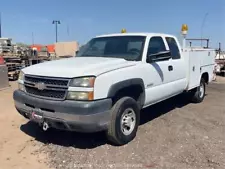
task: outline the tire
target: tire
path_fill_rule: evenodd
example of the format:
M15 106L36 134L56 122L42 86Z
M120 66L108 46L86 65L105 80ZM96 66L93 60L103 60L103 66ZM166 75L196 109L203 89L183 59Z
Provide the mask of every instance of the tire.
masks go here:
M133 98L129 97L123 97L116 102L112 108L111 113L111 120L108 128L107 135L108 140L115 145L119 145L118 146L126 144L131 141L136 137L136 133L139 125L140 119L140 110L137 103ZM127 125L129 126L130 123L130 127L124 127L122 127ZM129 114L129 116L125 116L125 114Z
M205 80L202 78L201 77L200 86L196 88L192 91L192 100L191 98L192 102L196 103L200 103L204 100L205 94L205 88L206 90L205 84Z

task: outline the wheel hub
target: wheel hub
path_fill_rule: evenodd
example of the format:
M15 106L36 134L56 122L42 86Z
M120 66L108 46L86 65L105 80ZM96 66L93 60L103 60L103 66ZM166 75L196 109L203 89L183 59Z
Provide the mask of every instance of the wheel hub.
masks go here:
M122 115L121 120L121 130L124 135L130 135L134 129L136 122L136 115L133 109L129 108L127 109L126 109Z

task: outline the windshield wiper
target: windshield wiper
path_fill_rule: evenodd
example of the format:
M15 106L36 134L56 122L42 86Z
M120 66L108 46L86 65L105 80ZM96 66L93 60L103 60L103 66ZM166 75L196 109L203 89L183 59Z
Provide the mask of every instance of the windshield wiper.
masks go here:
M128 59L124 58L125 60L130 61L136 61L136 59Z

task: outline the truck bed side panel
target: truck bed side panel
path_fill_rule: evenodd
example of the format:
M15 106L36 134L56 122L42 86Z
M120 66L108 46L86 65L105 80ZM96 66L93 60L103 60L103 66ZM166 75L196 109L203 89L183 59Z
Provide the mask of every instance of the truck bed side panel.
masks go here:
M188 76L189 82L187 88L187 90L189 90L199 86L200 82L200 79L203 73L208 73L209 77L209 82L211 82L213 77L213 73L215 61L215 52L212 50L191 50L186 52L186 57L188 57L187 61L189 62L188 69Z

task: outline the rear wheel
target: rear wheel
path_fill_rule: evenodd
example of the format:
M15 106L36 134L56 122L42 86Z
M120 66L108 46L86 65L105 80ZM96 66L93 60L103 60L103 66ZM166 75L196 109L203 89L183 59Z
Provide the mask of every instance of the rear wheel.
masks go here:
M202 77L200 83L199 87L195 88L192 92L192 101L195 103L199 103L203 101L205 96L205 81Z
M116 102L112 109L111 122L110 122L107 134L108 139L114 144L119 145L123 145L131 141L135 138L139 123L140 119L140 111L137 103L133 98L129 97L123 97Z

